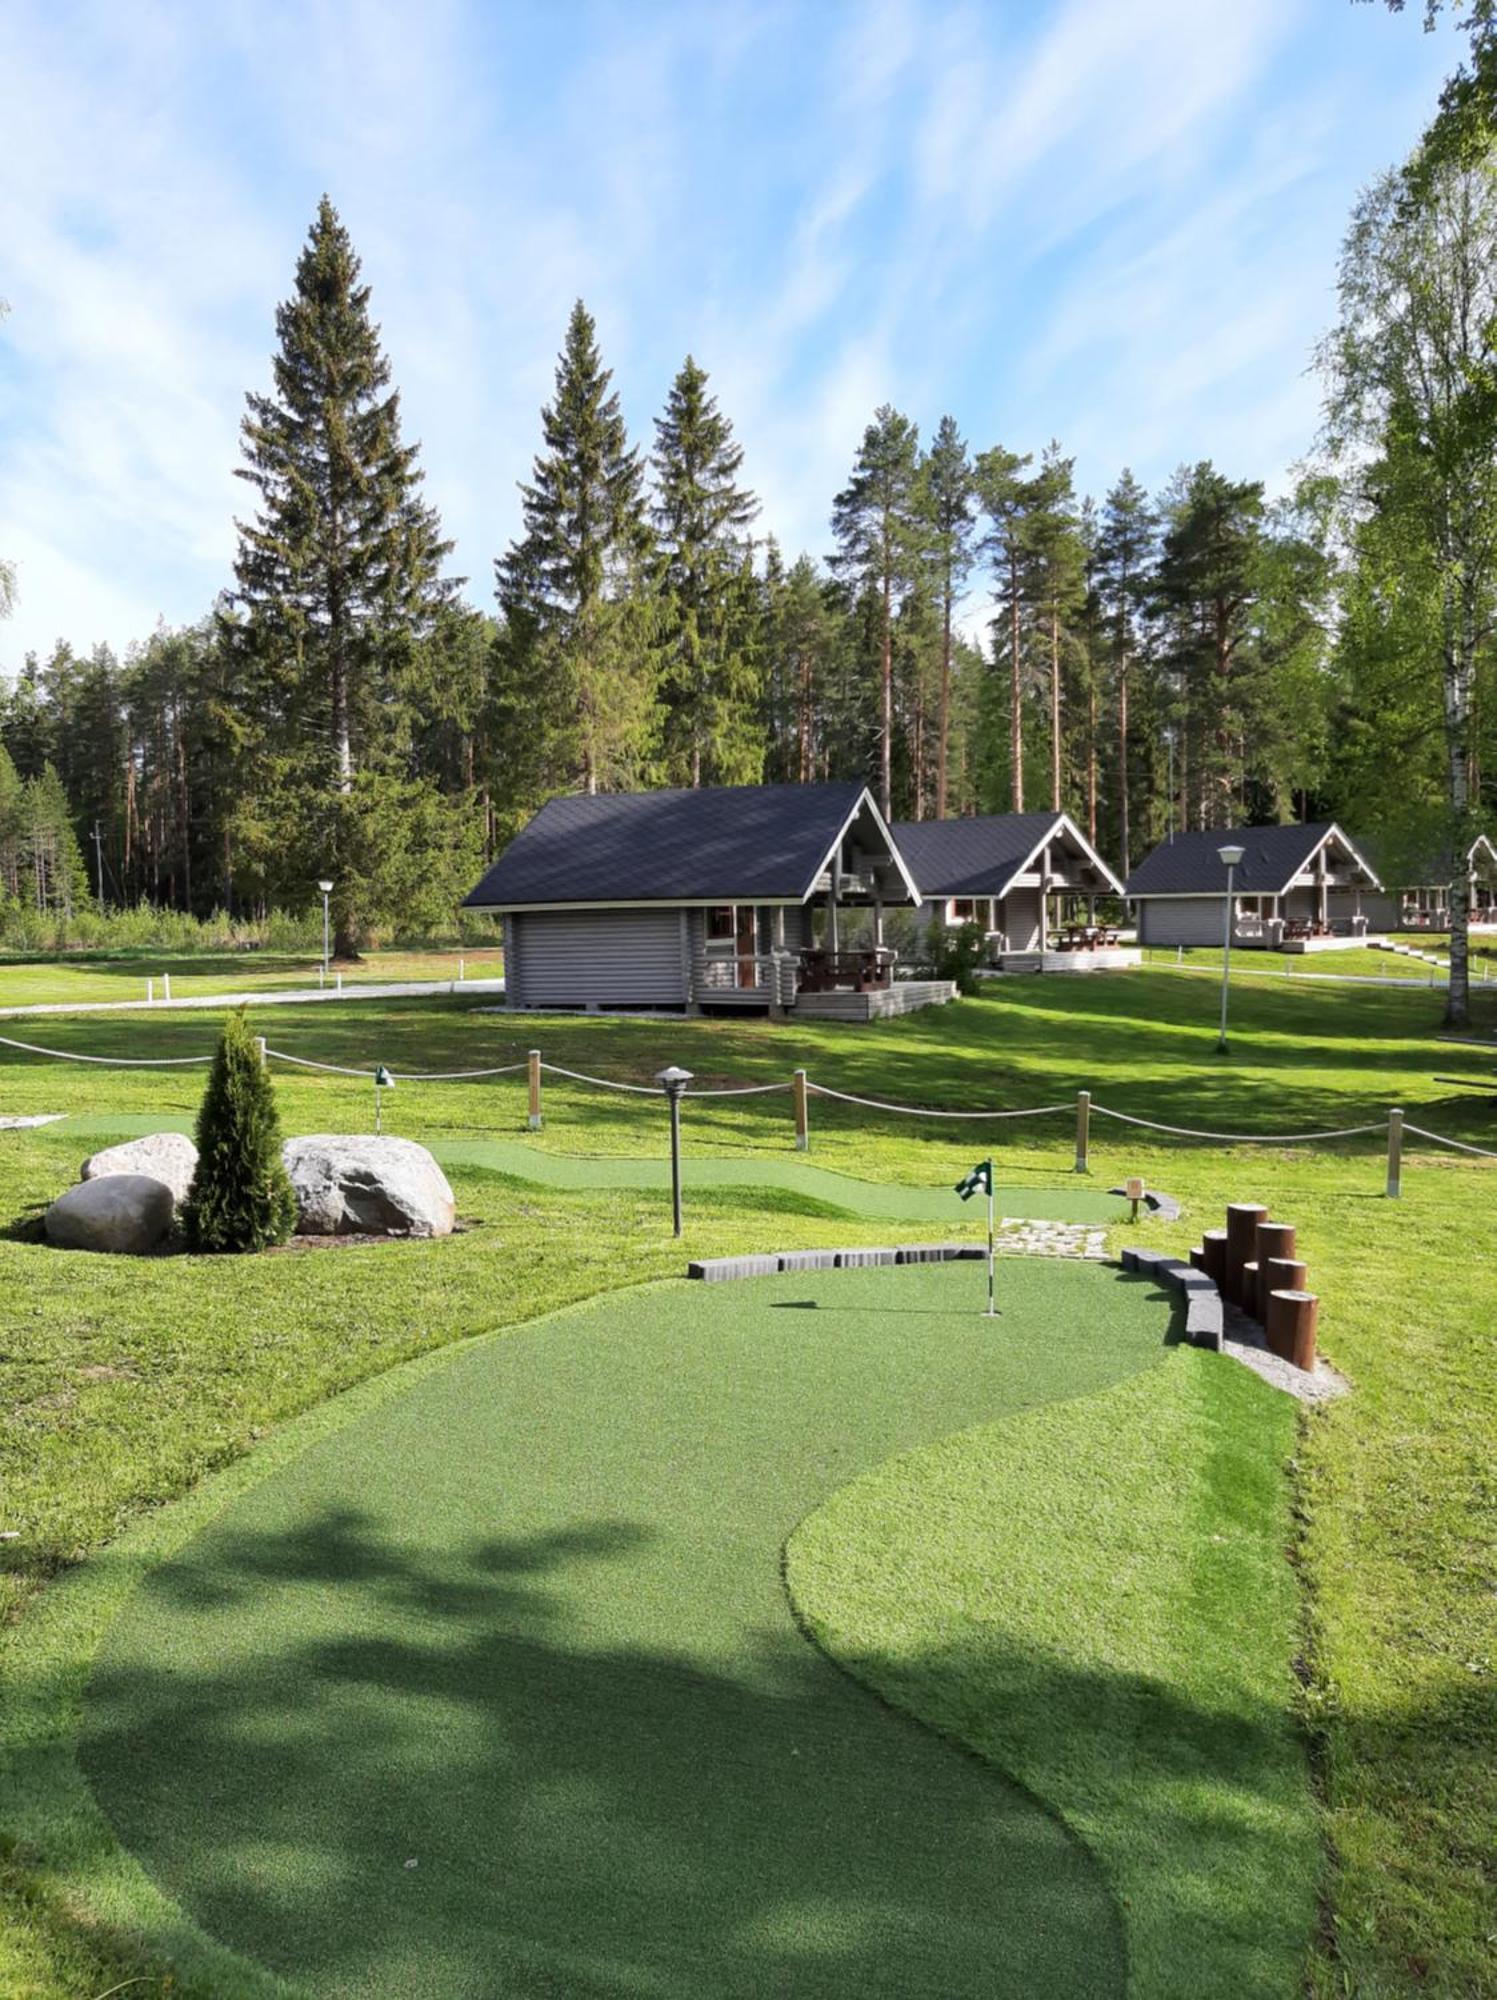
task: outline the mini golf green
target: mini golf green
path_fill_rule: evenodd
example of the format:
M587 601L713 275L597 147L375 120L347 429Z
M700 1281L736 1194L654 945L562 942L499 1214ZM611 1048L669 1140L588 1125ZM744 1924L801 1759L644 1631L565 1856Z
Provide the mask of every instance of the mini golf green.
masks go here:
M674 1284L615 1296L457 1352L240 1495L129 1598L99 1654L84 1715L82 1764L121 1841L207 1935L307 1992L328 1996L657 1996L661 1999L1121 1995L1126 1980L1120 1916L1090 1856L1041 1805L980 1762L879 1703L799 1635L781 1581L782 1549L802 1518L864 1469L954 1430L1101 1390L1164 1359L1167 1318L1153 1285L1092 1263L1028 1260L1004 1266L1002 1319L981 1317L979 1267L954 1265L808 1274L713 1287ZM237 1992L230 1967L209 1991Z
M827 1169L795 1155L700 1156L687 1151L684 1166L685 1189L766 1188L797 1194L841 1213L882 1219L954 1223L973 1219L977 1208L954 1197L954 1184L972 1163L978 1140L964 1148L952 1144L949 1183L931 1186L867 1181ZM566 1190L605 1189L670 1189L670 1162L664 1158L583 1156L550 1152L519 1139L421 1134L420 1139L445 1168L476 1167L534 1184ZM996 1186L998 1214L1009 1218L1108 1223L1124 1219L1128 1204L1101 1187L1081 1180L1057 1186ZM70 1118L47 1130L84 1139L97 1146L145 1132L194 1129L191 1119L108 1113Z

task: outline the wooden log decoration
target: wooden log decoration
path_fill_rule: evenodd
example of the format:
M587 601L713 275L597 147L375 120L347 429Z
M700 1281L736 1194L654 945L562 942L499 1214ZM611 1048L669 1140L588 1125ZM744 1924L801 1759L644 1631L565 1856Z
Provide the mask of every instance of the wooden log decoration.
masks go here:
M1296 1289L1276 1289L1269 1294L1266 1334L1270 1351L1308 1373L1315 1366L1318 1312L1318 1296L1310 1292Z
M1206 1256L1204 1246L1200 1245L1190 1248L1189 1259L1192 1269L1206 1275Z
M1205 1272L1220 1289L1225 1283L1227 1236L1226 1229L1212 1229L1203 1231L1202 1239L1203 1267Z
M1295 1258L1295 1225L1279 1222L1262 1222L1257 1227L1253 1254L1258 1266L1258 1295L1252 1308L1255 1317L1263 1321L1266 1315L1267 1288L1264 1282L1268 1263L1273 1260Z
M1260 1307L1260 1268L1257 1259L1250 1259L1242 1266L1240 1297L1241 1308L1251 1317L1261 1321L1262 1315Z
M1291 1257L1260 1260L1259 1287L1263 1310L1260 1316L1266 1328L1268 1299L1274 1290L1305 1290L1307 1282L1307 1269L1305 1263Z
M1246 1306L1242 1291L1242 1273L1244 1264L1255 1255L1257 1225L1268 1220L1269 1211L1263 1204L1233 1203L1227 1206L1227 1233L1225 1282L1222 1288L1226 1297L1240 1306Z

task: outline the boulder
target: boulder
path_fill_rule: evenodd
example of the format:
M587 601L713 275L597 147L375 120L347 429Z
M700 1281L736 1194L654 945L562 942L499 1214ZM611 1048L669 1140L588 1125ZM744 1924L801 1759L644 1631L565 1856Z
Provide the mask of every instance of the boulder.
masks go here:
M81 1175L84 1182L120 1175L142 1175L163 1182L170 1190L177 1205L185 1201L197 1166L198 1154L193 1141L184 1134L163 1131L112 1146L95 1153L83 1162Z
M312 1235L375 1234L420 1237L444 1236L452 1231L455 1215L454 1198L449 1183L429 1151L412 1141L391 1137L322 1135L292 1139L284 1145L284 1162L297 1199L299 1232Z
M171 1229L174 1213L173 1193L163 1180L146 1174L115 1173L79 1183L54 1202L43 1219L47 1240L60 1247L138 1255L156 1249Z

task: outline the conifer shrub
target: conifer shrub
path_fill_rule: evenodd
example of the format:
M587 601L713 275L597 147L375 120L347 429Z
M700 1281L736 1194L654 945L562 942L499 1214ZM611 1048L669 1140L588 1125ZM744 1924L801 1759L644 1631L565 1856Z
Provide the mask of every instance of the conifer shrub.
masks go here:
M198 1165L180 1218L187 1247L198 1252L248 1252L286 1241L293 1232L297 1213L294 1193L282 1159L282 1139L271 1080L241 1008L226 1020L197 1120Z

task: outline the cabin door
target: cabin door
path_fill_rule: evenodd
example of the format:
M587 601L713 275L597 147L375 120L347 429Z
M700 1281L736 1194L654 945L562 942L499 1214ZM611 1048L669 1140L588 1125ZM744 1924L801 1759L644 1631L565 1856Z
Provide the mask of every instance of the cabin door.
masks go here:
M740 906L737 911L736 937L737 963L737 982L740 989L754 989L759 983L757 961L757 910L751 906Z

